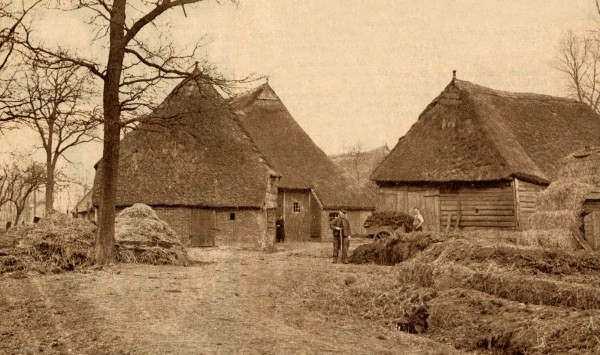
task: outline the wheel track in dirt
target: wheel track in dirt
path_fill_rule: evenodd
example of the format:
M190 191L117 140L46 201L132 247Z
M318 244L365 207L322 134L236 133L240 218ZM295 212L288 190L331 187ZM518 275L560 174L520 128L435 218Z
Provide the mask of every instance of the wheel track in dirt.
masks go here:
M38 318L53 326L47 335L38 322L28 323L30 332L41 339L27 338L27 333L21 331L16 337L23 343L30 341L29 348L33 353L37 344L51 338L66 337L58 346L44 348L49 353L104 354L139 354L256 353L266 354L295 353L351 353L355 354L390 353L434 353L441 347L434 342L368 322L358 322L354 319L329 319L303 305L302 287L316 287L314 278L327 273L360 273L360 267L345 265L330 265L330 258L294 256L285 253L265 254L259 252L239 250L195 250L190 254L202 264L185 268L179 267L123 264L88 273L35 277L31 280L0 279L0 285L14 283L19 292L13 294L27 298L26 292L37 295L30 301L43 306ZM15 351L16 341L0 348L9 353ZM61 315L46 314L51 309L63 310ZM443 347L445 353L452 349Z

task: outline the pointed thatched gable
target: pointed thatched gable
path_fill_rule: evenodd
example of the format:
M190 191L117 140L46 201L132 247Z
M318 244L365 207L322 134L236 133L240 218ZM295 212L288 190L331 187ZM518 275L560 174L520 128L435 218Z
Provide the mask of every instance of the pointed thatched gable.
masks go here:
M428 106L405 136L401 138L389 155L373 173L372 179L380 183L393 182L411 183L426 182L438 183L453 182L478 182L508 180L515 178L536 183L547 184L555 178L560 158L587 145L600 145L600 116L585 104L573 100L542 95L503 92L490 89L460 80L453 80L437 98Z
M282 175L279 187L286 189L312 189L315 193L325 208L374 209L374 196L367 188L362 185L347 172L331 161L326 155L312 140L298 124L272 89L267 83L246 94L234 98L230 103L242 126L247 133L257 145L269 164Z
M118 182L117 206L127 206L136 203L142 203L153 206L173 206L257 208L263 207L270 177L276 174L261 157L252 141L239 127L223 99L211 85L188 79L178 86L151 116L134 131L130 133L122 140ZM99 196L95 195L94 202L99 203ZM99 187L99 180L94 184ZM101 175L97 172L96 179ZM101 161L98 170L102 168Z

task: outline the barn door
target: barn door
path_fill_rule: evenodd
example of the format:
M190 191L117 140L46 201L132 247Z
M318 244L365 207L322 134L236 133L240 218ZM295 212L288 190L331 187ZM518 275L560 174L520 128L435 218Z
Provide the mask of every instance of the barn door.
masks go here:
M600 211L595 211L588 214L584 217L584 229L585 239L593 250L597 250L600 249Z
M190 244L191 247L206 247L215 246L216 218L216 213L214 210L198 209L192 209L191 223Z

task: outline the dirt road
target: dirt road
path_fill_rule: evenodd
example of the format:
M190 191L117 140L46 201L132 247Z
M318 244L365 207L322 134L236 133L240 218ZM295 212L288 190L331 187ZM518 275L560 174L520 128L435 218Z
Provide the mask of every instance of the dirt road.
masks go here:
M452 348L421 337L400 332L383 323L337 316L332 318L323 310L331 300L315 298L320 287L345 288L351 275L359 283L376 268L385 268L371 265L332 265L329 256L329 244L288 244L271 254L237 248L193 249L190 253L196 264L188 267L177 267L122 264L102 269L56 275L30 276L18 279L7 276L0 278L0 353L148 354L247 353L271 354L286 353L351 353L355 354L450 353Z

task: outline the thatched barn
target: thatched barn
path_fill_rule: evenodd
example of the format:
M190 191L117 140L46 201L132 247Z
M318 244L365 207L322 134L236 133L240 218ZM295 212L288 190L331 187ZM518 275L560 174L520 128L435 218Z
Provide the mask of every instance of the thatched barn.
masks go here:
M237 96L230 101L230 105L243 129L256 144L265 158L282 177L278 184L277 213L283 215L286 221L286 238L293 240L326 240L333 237L327 223L336 215L339 209L346 209L353 233L364 233L363 222L374 209L374 194L348 172L334 163L312 140L298 124L267 82L245 94Z
M122 209L139 202L151 206L160 218L164 220L191 246L208 246L231 242L244 242L259 241L274 232L275 210L277 203L277 184L280 175L263 159L254 143L241 129L221 96L213 86L193 79L186 79L174 89L152 115L144 119L137 129L127 134L121 141L121 155L118 168L117 208ZM102 166L102 160L97 165L93 202L96 206L101 202L99 177Z
M152 115L146 118L138 128L125 136L121 143L117 198L117 208L121 209L141 202L152 207L160 218L168 222L191 246L206 246L234 242L250 242L274 239L274 223L277 215L282 214L286 217L286 240L325 240L332 235L327 225L329 214L340 208L348 209L355 231L360 232L362 222L374 207L374 195L329 160L298 125L268 86L263 86L228 102L210 85L190 79L183 81L166 99ZM98 171L95 183L94 205L100 204ZM102 168L101 161L97 166L99 172Z
M74 218L82 218L94 221L96 220L96 209L92 203L92 191L91 189L85 193L81 199L77 203L73 209L72 214Z
M454 78L441 94L430 103L410 129L373 173L372 178L379 186L377 209L409 212L415 207L420 207L426 220L426 229L440 231L449 228L473 229L478 228L519 229L526 227L528 216L535 212L539 192L555 179L560 159L565 156L588 145L600 145L600 117L588 106L575 100L528 93L513 93L494 90Z

